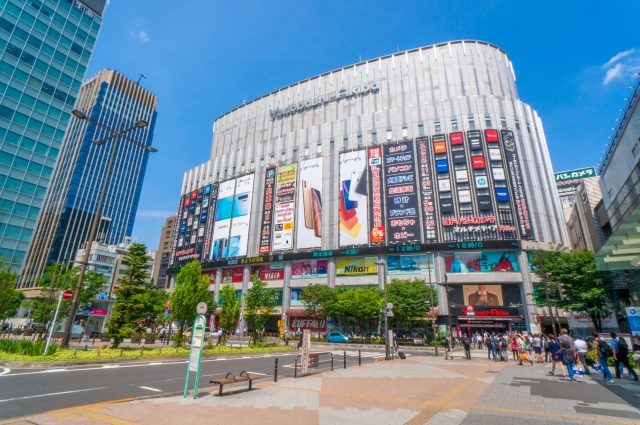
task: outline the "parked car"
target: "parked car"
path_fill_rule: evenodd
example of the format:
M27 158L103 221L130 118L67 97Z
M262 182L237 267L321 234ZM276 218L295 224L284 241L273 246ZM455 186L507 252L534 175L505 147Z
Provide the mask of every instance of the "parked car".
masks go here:
M347 343L349 342L349 338L343 335L342 333L338 332L329 332L327 336L327 340L328 342L337 343Z

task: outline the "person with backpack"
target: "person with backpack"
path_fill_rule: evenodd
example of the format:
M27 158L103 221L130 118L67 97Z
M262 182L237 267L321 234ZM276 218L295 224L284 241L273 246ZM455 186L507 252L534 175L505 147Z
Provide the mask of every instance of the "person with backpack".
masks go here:
M465 334L461 339L461 341L465 351L465 353L467 360L470 360L471 359L471 355L470 350L472 342Z
M508 346L508 342L506 337L505 334L500 334L499 342L500 356L500 361L503 361L508 362L508 357L507 352Z
M451 338L450 336L446 336L444 340L445 355L445 359L446 361L449 357L452 361L453 359L453 357L451 351L452 347Z
M569 374L570 382L576 382L574 375L574 371L573 367L577 356L577 354L573 339L568 335L568 329L561 329L561 336L558 337L558 343L560 347L560 355L562 363L566 366Z
M495 338L493 338L487 334L485 338L485 346L487 347L488 353L488 359L491 360L491 355L493 355L493 360L497 362L496 354L495 350L494 343Z
M603 377L607 384L614 384L613 378L607 364L608 357L612 356L613 352L610 346L603 339L599 337L598 333L594 331L592 334L593 338L592 346L593 350L593 354L598 360L603 370Z
M611 344L611 348L613 352L614 360L614 366L616 374L616 379L621 379L620 370L620 365L625 366L630 374L633 375L635 381L639 380L638 376L634 370L630 366L628 357L629 351L629 347L626 341L623 337L617 337L617 333L611 331L610 335L612 339Z

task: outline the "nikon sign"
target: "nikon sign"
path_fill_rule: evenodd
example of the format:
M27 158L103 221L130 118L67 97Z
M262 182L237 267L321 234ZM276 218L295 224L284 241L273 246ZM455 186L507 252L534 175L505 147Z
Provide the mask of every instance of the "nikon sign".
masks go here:
M302 102L295 103L288 106L283 109L277 108L269 111L273 120L280 117L289 115L330 102L338 100L342 98L348 98L352 96L356 96L380 90L378 81L367 84L362 84L350 87L346 86L340 88L335 92L321 96Z

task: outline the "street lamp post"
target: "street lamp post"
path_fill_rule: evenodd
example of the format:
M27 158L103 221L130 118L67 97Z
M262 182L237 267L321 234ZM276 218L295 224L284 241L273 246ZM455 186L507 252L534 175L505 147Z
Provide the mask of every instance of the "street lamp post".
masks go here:
M114 159L120 138L142 148L151 153L157 152L157 149L143 144L127 137L126 134L136 129L141 129L147 127L148 123L144 120L139 120L131 127L122 130L122 123L117 130L112 129L94 120L79 110L72 110L74 116L81 120L86 120L96 125L110 133L111 135L105 138L92 141L95 145L100 146L104 143L114 138L114 140L100 195L99 200L96 206L88 239L85 245L85 250L81 264L81 268L76 287L74 291L73 299L61 344L62 349L68 347L70 338L71 330L78 305L83 281L90 255L91 248L96 235L101 216L101 211L112 168Z
M438 354L438 347L436 327L436 323L434 315L434 310L433 289L431 277L431 264L430 259L432 254L427 252L428 269L429 279L430 301L430 306L432 326L433 333L434 337L434 341L435 355L437 358Z
M383 269L383 280L384 304L383 308L385 327L385 360L390 360L391 357L390 340L388 333L389 329L388 324L389 310L387 303L387 276L386 261L382 260L375 263L378 267Z

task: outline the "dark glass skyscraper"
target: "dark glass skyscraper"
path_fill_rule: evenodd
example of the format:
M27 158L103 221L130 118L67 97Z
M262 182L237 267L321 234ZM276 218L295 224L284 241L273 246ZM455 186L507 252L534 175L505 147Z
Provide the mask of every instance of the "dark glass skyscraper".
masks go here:
M86 243L108 163L113 140L97 145L91 142L110 136L109 132L94 124L72 115L60 155L26 259L19 282L20 289L35 288L34 280L41 275L48 263L74 261L78 249ZM150 124L127 133L127 137L142 145L151 145L156 118L157 99L154 95L116 71L104 69L83 84L76 107L96 122L113 129L123 129L131 127L139 120L144 120ZM101 214L101 219L96 240L106 244L117 244L122 242L126 236L131 236L149 154L145 149L128 141L120 140L118 147Z
M28 246L33 234L61 147L64 135L101 26L106 0L0 0L0 257L16 271L22 266Z

